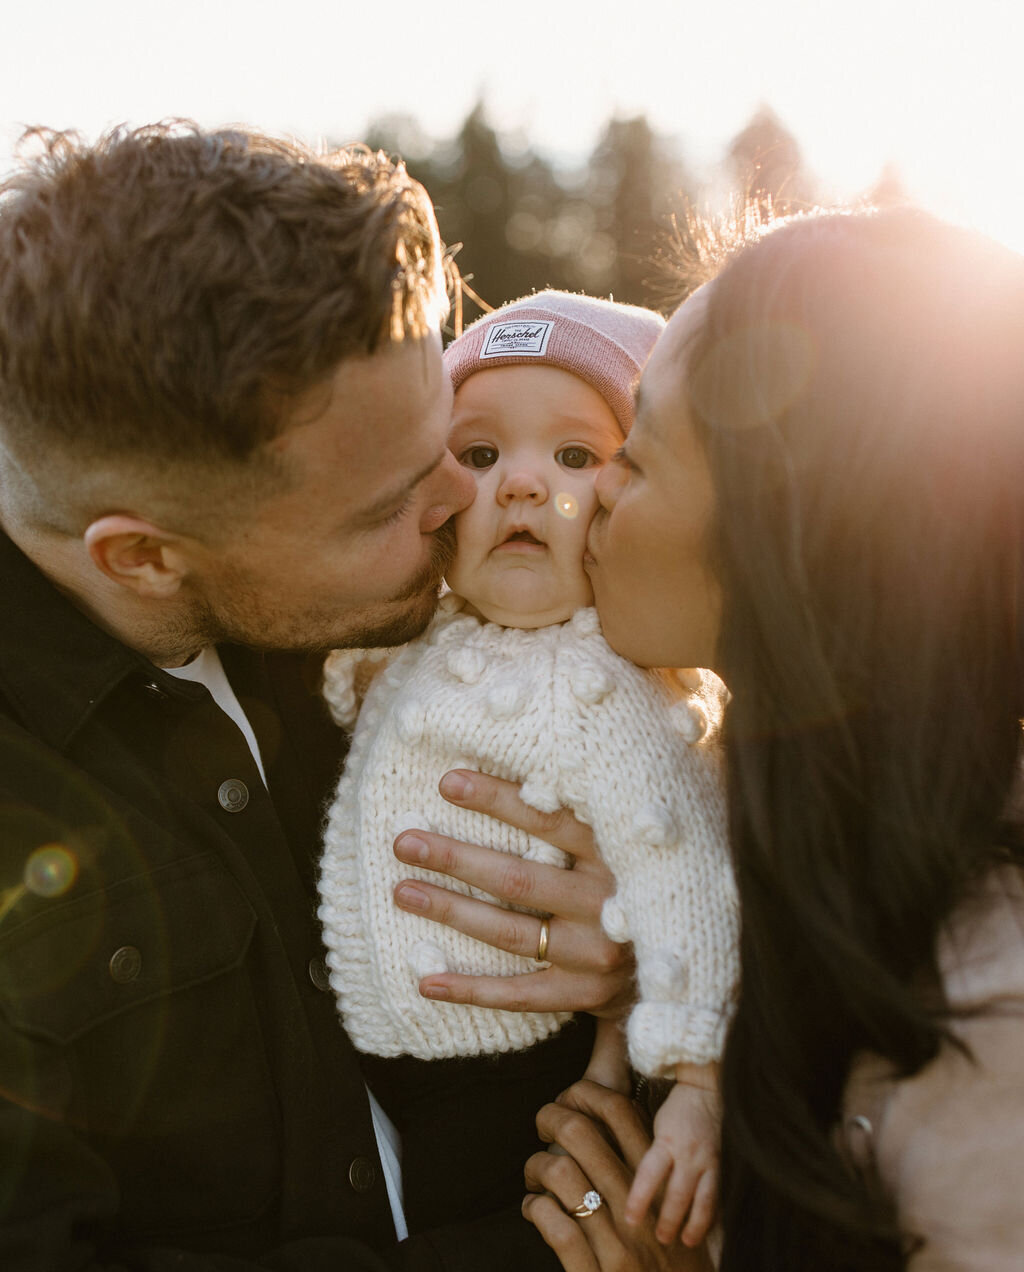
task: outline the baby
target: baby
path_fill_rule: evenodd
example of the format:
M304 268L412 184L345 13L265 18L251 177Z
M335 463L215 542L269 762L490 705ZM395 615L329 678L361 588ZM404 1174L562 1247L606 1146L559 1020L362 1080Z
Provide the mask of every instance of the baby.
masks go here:
M712 742L721 702L710 677L661 675L639 669L616 655L602 638L583 561L587 530L596 506L595 474L621 444L633 418L633 386L663 323L650 311L566 293L543 292L499 309L470 327L444 354L456 393L449 448L477 479L476 501L456 518L457 554L447 580L451 589L427 633L399 651L338 651L328 659L325 691L339 724L359 723L327 826L320 882L327 960L346 1028L358 1050L381 1057L487 1057L499 1094L501 1075L489 1058L534 1047L566 1025L568 1013L512 1013L425 1000L417 990L421 976L444 971L497 975L519 975L544 963L549 928L542 922L536 961L498 950L394 907L391 894L399 880L418 873L394 859L390 846L401 830L418 827L571 868L564 854L535 838L443 801L437 789L439 777L451 768L479 769L520 783L523 801L544 812L566 807L592 826L598 848L617 881L601 920L611 940L634 943L638 996L627 1023L629 1061L638 1072L676 1082L655 1118L655 1140L638 1172L626 1213L637 1219L664 1184L658 1237L673 1240L690 1212L683 1239L692 1244L703 1236L717 1173L717 1063L730 1011L737 968L737 907L729 865L719 756ZM616 1021L599 1021L586 1077L629 1091L625 1044ZM357 690L375 661L379 667L359 711Z

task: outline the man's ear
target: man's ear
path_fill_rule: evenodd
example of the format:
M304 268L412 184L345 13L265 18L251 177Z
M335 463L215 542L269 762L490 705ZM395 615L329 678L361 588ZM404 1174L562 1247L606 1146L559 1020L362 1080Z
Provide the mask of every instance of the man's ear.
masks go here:
M112 514L97 519L88 526L83 537L86 548L95 566L111 580L145 598L158 600L168 599L177 593L187 571L182 539L143 519L123 514Z

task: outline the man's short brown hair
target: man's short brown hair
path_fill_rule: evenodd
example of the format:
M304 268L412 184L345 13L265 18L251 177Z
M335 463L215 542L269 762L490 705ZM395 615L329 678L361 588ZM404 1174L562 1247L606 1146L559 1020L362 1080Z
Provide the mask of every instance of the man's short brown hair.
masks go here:
M424 334L443 318L445 264L429 197L400 164L360 146L319 154L301 145L243 131L204 132L193 124L174 122L132 130L116 129L89 146L75 135L36 130L24 140L39 151L0 187L0 439L8 453L33 470L47 452L88 462L195 463L243 460L278 431L291 401L324 380L345 357L371 354L385 342Z

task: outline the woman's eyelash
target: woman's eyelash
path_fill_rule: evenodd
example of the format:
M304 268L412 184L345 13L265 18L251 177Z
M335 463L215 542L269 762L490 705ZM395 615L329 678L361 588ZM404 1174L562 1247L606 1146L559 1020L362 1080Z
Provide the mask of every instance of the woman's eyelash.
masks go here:
M611 462L622 464L632 471L638 471L637 466L626 451L624 447L619 447L611 457Z

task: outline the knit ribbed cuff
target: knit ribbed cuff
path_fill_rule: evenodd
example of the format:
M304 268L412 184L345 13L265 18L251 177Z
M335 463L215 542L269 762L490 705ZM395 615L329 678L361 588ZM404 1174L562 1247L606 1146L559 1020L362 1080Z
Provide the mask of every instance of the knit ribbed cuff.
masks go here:
M687 1004L656 1002L641 1002L635 1006L629 1018L627 1030L630 1060L635 1069L651 1077L674 1077L675 1067L681 1063L702 1065L719 1060L723 1047L729 1018L720 1010Z

